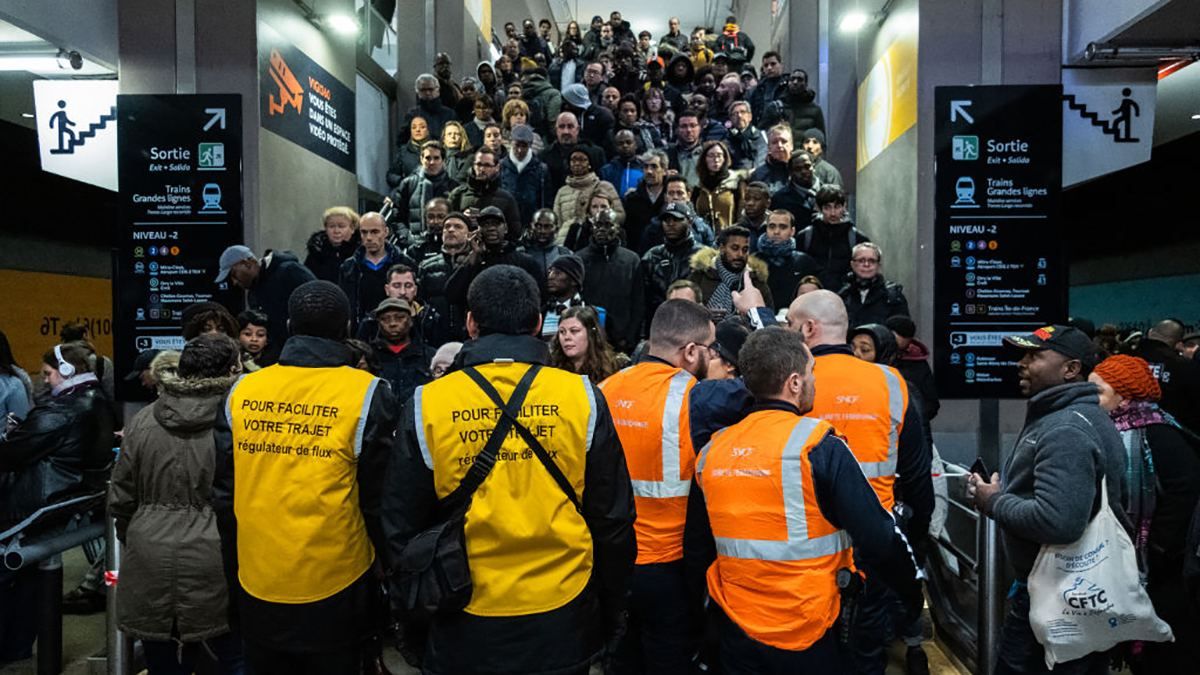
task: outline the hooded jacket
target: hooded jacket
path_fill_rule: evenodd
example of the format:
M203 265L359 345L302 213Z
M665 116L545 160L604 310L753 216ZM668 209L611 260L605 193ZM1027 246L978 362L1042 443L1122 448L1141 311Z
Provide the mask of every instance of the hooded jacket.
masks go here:
M847 275L847 282L838 293L846 307L850 328L867 324L884 324L889 317L898 315L910 316L908 304L901 285L887 281L881 273L868 280L861 280L852 272Z
M1001 527L1005 552L1020 582L1027 579L1042 544L1069 544L1079 539L1099 503L1097 491L1102 475L1106 478L1110 506L1122 523L1128 522L1122 507L1125 490L1125 450L1113 423L1100 407L1097 387L1086 381L1048 387L1028 400L1025 424L1009 458L1000 471L1002 488L983 508Z
M523 214L513 194L502 188L500 176L498 172L495 179L484 182L469 175L466 182L456 187L449 193L450 211L462 212L469 208L473 207L481 210L489 206L496 206L504 213L507 227L507 240L518 241L522 235L524 226Z
M940 408L940 403L933 374L928 361L930 354L928 347L918 340L912 339L907 348L898 352L898 357L893 365L901 374L909 384L910 390L914 389L919 392L922 402L922 412L926 420L930 421L937 415Z
M103 492L112 458L113 434L116 419L112 403L104 396L99 382L93 373L83 373L68 379L59 391L42 400L31 409L24 420L0 442L0 529L20 521L42 507L77 496Z
M692 255L689 261L690 271L689 279L701 288L706 306L721 281L720 275L716 268L716 262L720 254L717 248L703 247ZM773 296L768 282L769 276L769 271L766 263L756 256L751 255L747 261L747 266L750 270L752 284L762 293L766 306L774 306ZM738 286L730 290L740 290L740 281Z
M528 123L535 131L548 138L552 138L554 134L554 126L557 118L561 112L563 100L560 92L549 81L547 76L538 71L533 71L522 75L522 99L529 105L530 113ZM578 72L582 73L583 68L581 66Z
M303 265L310 270L317 279L337 283L340 266L347 258L351 257L361 244L361 238L358 231L354 230L348 240L338 245L334 245L330 240L324 229L312 233L306 245L307 255Z
M212 430L225 395L238 376L181 379L177 371L179 352L164 352L155 358L150 369L159 382L159 399L136 414L126 428L120 453L112 473L108 502L122 546L121 583L117 587L119 626L134 638L168 641L176 631L181 642L195 642L228 633L228 591L222 571L220 540L215 517L210 501L215 463L215 446Z
M744 196L745 182L745 172L731 169L713 188L709 188L702 179L693 191L692 201L697 215L704 219L718 232L736 222Z
M815 100L815 96L811 90L794 94L788 87L783 87L779 95L779 100L783 103L777 110L784 117L772 121L772 123L784 121L792 127L794 139L803 139L804 134L808 129L815 128L825 132L825 123L822 110Z
M676 280L687 278L691 271L690 263L693 255L704 248L690 235L676 242L665 242L649 248L642 258L643 275L646 285L646 315L644 327L647 331L654 312L665 299L668 287Z
M695 78L696 66L689 57L689 48L686 47L670 59L664 76L668 85L664 91L665 98L671 105L671 109L677 111L686 109L683 95L690 92ZM675 66L679 63L686 63L686 75L681 76L675 75Z
M603 246L593 241L577 253L586 271L581 291L582 298L590 305L604 308L609 338L618 351L632 350L637 345L644 312L644 297L645 285L642 274L641 261L637 254L615 241Z

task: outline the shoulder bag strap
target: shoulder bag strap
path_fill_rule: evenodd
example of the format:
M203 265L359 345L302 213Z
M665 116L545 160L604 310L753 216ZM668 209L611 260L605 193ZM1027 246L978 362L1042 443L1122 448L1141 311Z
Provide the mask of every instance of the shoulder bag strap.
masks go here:
M485 390L504 414L493 430L486 444L476 457L470 469L459 484L441 503L451 513L458 509L465 510L473 494L490 472L495 464L497 451L512 427L515 412L520 409L541 366L536 365L527 371L515 388L509 401L505 403L493 389ZM482 380L486 382L474 367L467 367L463 371L477 381Z
M556 483L568 498L577 511L582 513L582 507L573 488L558 466L550 457L542 445L523 424L516 419L515 411L505 408L502 413L538 458ZM499 405L500 396L493 386L477 372L468 369L467 373L490 398ZM541 366L535 364L530 370Z

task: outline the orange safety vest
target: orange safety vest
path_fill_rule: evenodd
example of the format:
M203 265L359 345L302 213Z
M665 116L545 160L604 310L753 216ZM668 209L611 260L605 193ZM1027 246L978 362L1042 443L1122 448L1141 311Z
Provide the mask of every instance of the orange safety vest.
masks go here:
M908 403L908 393L906 381L894 368L867 362L849 354L829 354L817 357L814 362L816 393L811 416L828 421L846 441L883 506L890 512L894 504L894 488L899 440Z
M834 429L826 422L780 410L762 410L715 434L697 461L697 480L703 491L718 555L706 574L709 595L750 638L776 648L795 651L804 650L821 638L836 621L841 603L835 575L840 568L852 566L853 559L850 536L824 518L817 502L809 454Z
M641 363L618 372L600 384L624 450L634 492L637 517L634 524L638 548L636 563L640 565L675 561L682 558L688 496L695 468L695 454L691 440L689 416L689 397L696 380L687 371L664 363L650 361Z

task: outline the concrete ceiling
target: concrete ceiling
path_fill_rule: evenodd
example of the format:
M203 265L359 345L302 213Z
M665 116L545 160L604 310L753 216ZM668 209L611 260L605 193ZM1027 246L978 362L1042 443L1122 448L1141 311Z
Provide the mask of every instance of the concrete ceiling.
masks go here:
M1112 37L1111 42L1126 46L1172 46L1195 45L1200 43L1200 0L1172 0L1128 26Z

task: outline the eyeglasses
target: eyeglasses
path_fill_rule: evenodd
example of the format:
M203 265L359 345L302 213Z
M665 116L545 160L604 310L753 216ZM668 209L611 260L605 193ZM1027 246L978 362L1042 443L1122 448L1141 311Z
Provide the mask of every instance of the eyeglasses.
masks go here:
M864 265L871 265L878 264L879 260L875 258L853 258L852 261L854 263Z
M492 168L497 165L493 163L489 163L473 162L473 166L481 168Z

